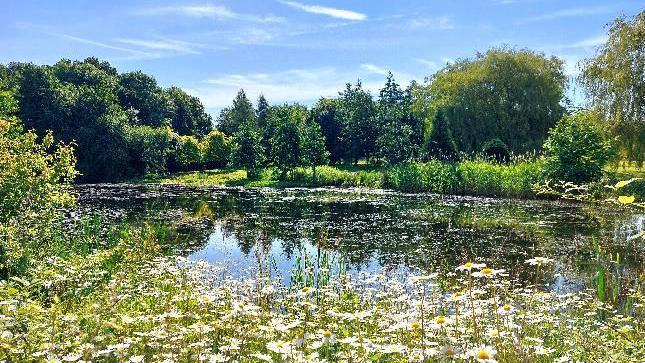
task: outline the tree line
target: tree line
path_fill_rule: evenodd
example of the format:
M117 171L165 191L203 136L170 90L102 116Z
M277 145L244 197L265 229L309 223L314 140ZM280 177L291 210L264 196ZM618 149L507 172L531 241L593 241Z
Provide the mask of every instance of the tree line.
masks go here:
M321 98L310 109L299 103L272 105L261 95L254 106L242 89L230 105L213 120L199 100L176 87L161 88L153 77L138 71L120 73L107 62L92 57L81 61L62 60L53 65L14 63L0 66L0 116L15 116L41 136L51 130L56 139L75 143L81 180L90 182L121 180L148 174L233 166L245 168L253 174L264 167L276 167L283 176L298 166L364 162L382 165L393 165L410 160L456 161L461 155L481 152L506 162L509 154L539 151L555 124L571 111L568 100L564 97L567 81L562 60L528 50L498 48L449 64L422 82L413 81L403 88L389 73L378 95L373 95L359 82L349 84L334 97ZM590 94L593 108L601 116L592 118L618 136L621 158L642 162L644 137L643 76L645 68L642 45L645 16L642 12L633 18L619 18L610 27L608 40L596 56L583 64L581 80Z

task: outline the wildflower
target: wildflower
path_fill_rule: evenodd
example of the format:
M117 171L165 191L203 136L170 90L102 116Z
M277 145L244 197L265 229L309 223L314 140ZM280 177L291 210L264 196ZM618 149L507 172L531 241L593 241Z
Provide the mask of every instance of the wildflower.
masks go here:
M435 273L428 275L424 275L412 276L409 278L410 282L415 283L422 282L436 278L439 275L436 273Z
M544 265L550 263L551 263L555 260L549 258L541 257L534 257L534 258L526 260L525 263L527 263L531 265Z
M421 323L418 321L412 321L414 322L410 323L410 327L414 330L417 330L421 328Z
M452 359L457 357L460 353L460 352L457 348L450 345L445 345L447 346L442 347L441 352L440 350L441 357L446 358Z
M267 344L267 349L271 351L282 355L286 355L290 353L291 351L291 345L289 342L281 341L272 341L268 343Z
M476 361L480 362L489 363L493 363L497 362L493 357L497 352L493 347L487 346L480 346L470 350L470 354Z
M498 313L502 314L504 315L513 313L516 309L514 306L507 304L504 305L498 308Z
M144 356L142 355L135 355L137 356L132 356L129 358L129 362L135 363L139 363L144 361Z
M335 336L330 330L326 330L322 332L322 340L323 344L333 344L335 341Z
M472 274L472 276L476 277L480 277L489 278L501 273L503 273L505 270L502 269L498 270L490 268L484 268L479 271Z
M466 262L466 263L456 268L456 270L461 271L467 270L468 271L472 270L473 268L480 269L485 267L487 265L483 264L478 264L471 262Z

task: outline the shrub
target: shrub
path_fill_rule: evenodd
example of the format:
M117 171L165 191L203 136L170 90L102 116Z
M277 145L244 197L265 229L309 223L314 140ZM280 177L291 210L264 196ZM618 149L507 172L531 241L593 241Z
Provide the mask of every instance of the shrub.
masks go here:
M444 161L448 161L457 160L458 152L456 144L453 138L449 123L441 109L440 108L437 112L432 125L432 129L426 142L424 150L427 158L437 159Z
M506 163L510 162L510 152L508 146L504 142L497 138L485 142L482 148L482 150L485 156L491 160L494 160L499 163Z
M74 200L69 184L77 174L74 168L75 160L72 147L62 144L54 145L52 133L47 133L40 142L34 132L20 133L20 126L13 122L0 120L0 201L0 275L0 280L9 276L22 273L36 256L45 258L40 245L50 242L52 222L60 216L60 208L71 205Z
M178 165L181 170L193 170L197 168L200 164L202 159L201 155L201 151L199 141L195 137L191 136L178 136L179 147L176 160Z
M578 183L585 183L600 179L603 173L603 168L612 155L612 145L606 133L601 126L602 120L600 115L591 111L582 111L571 115L563 117L549 132L549 137L543 146L548 154L547 163L549 174L552 178Z
M205 167L210 168L223 168L230 162L232 145L232 139L221 132L216 130L211 132L201 141L201 147L203 155L203 162Z

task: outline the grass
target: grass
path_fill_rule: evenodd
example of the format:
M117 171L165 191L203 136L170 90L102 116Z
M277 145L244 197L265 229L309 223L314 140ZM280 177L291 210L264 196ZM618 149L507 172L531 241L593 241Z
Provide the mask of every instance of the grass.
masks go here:
M249 179L244 170L230 169L203 171L177 174L167 178L148 178L146 182L177 183L198 186L214 186L283 187L338 187L381 188L398 190L408 192L423 192L510 197L535 197L532 187L541 177L543 164L539 161L519 162L506 165L494 164L483 161L466 161L456 164L447 164L435 161L424 163L408 163L389 168L370 167L365 165L353 166L325 166L317 167L315 176L311 168L297 168L288 174L286 178L278 179L278 174L271 168L263 170L257 178Z

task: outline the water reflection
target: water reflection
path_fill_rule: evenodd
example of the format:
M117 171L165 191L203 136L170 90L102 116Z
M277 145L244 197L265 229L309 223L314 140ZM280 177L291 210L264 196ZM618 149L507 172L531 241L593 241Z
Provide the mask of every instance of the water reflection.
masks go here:
M631 280L618 289L627 288L643 273L643 236L637 237L643 229L643 215L616 207L544 201L526 201L388 193L368 193L349 190L292 190L196 189L177 186L119 185L79 186L80 213L98 212L115 221L126 220L133 222L150 221L169 224L176 233L183 236L182 243L173 247L175 251L195 259L227 263L235 270L241 270L253 264L259 253L271 255L278 271L288 271L293 264L293 258L304 250L314 253L320 249L332 251L358 269L383 269L387 271L452 271L454 267L468 260L482 261L497 268L506 268L511 275L523 280L531 280L522 263L525 259L535 256L546 256L558 260L549 277L554 289L562 291L581 288L591 281L598 270L599 261ZM606 256L619 256L619 262L611 265L612 258Z

